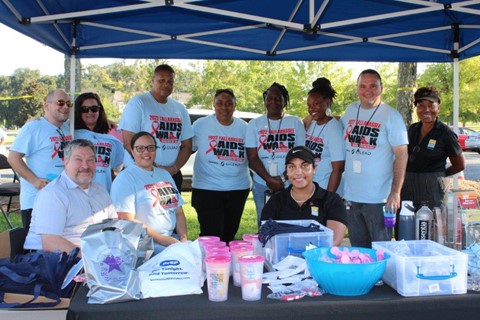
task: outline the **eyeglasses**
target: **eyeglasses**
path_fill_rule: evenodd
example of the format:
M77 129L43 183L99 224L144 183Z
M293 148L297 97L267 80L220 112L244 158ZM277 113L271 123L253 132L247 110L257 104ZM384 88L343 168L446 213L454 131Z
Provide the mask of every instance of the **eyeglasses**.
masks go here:
M139 153L143 153L146 149L148 152L152 152L156 151L157 147L156 145L147 145L149 146L137 145L139 146L134 146L135 150Z
M59 100L55 101L47 101L50 103L54 103L61 107L65 106L66 104L69 108L73 106L72 102L70 100L64 101L66 100Z
M93 113L99 112L100 107L98 105L95 105L91 106L81 106L80 112L83 113L88 113L90 111Z
M413 148L411 155L410 153L409 159L408 157L409 162L414 162L416 159L416 154L420 151L420 147L421 146L417 145Z

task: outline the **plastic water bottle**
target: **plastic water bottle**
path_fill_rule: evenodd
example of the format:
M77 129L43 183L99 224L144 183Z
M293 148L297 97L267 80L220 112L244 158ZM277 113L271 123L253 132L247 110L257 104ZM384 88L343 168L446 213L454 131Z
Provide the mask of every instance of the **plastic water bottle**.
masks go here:
M429 208L427 204L423 203L421 208L416 212L415 217L415 235L417 240L432 240L433 235L432 231L433 225L433 212Z
M402 201L401 206L401 210L399 214L398 235L397 240L415 240L415 210L413 206L413 202L406 200L407 201Z

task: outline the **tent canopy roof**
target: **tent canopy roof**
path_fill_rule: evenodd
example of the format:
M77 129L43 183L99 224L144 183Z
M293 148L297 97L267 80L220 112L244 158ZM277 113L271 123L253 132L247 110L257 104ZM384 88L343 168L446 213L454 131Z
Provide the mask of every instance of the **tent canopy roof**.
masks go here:
M130 0L88 0L76 1L54 0L0 0L0 22L67 55L75 54L79 58L109 57L116 58L165 58L259 60L352 61L429 62L450 62L456 57L463 59L480 55L480 1L441 0L437 1L407 0L226 0L211 1L167 0L134 1Z

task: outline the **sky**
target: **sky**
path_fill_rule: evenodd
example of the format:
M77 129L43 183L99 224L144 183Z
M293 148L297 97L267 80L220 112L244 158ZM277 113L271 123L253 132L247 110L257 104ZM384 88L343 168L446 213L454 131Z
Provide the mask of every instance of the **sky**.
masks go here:
M63 54L48 47L0 23L0 40L3 45L0 51L0 76L7 76L12 75L15 70L21 68L39 69L41 74L52 75L64 74L64 56ZM367 68L375 68L375 62L345 62L345 66L354 70L354 75ZM82 65L96 64L102 66L111 64L123 60L119 59L102 58L100 59L82 59ZM419 72L422 68L421 63L419 65ZM34 52L35 56L30 55Z
M21 34L14 30L0 23L0 38L2 45L0 52L0 75L5 76L12 75L16 69L23 68L38 69L42 74L51 75L63 74L64 70L64 56L63 54L44 45L39 42ZM82 64L85 65L91 64L106 65L122 60L118 59L105 59L82 59ZM34 52L35 56L30 55Z

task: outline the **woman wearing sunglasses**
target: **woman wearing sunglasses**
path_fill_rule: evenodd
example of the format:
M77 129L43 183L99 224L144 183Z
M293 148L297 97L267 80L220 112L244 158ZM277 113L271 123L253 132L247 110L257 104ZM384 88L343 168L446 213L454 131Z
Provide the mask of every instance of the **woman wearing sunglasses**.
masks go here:
M75 130L74 134L75 138L80 138L89 140L96 146L96 168L95 181L105 187L109 191L117 169L122 166L124 157L124 151L123 144L117 139L108 133L110 126L104 108L98 95L92 92L79 94L75 101Z
M153 239L155 243L155 255L168 246L179 241L187 242L187 231L186 220L182 206L184 202L170 174L165 170L154 166L157 149L156 141L150 133L142 131L133 135L131 142L132 155L134 159L134 165L130 165L117 176L112 185L111 196L120 219L141 222L147 227L147 232Z

